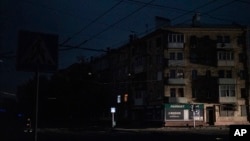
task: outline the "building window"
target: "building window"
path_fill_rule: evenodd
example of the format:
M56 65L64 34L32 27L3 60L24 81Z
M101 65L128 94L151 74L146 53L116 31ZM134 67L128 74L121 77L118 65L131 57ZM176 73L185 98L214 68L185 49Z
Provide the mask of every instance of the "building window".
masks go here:
M170 76L168 77L172 78L176 78L176 70L170 70Z
M206 70L206 77L209 77L207 78L211 77L211 71L210 70Z
M178 78L184 78L184 75L183 70L178 70L176 76Z
M197 37L195 36L191 36L190 39L190 47L192 48L196 48L197 44Z
M161 46L162 42L161 37L157 37L159 38L156 38L156 46L159 47Z
M217 54L217 59L220 60L234 60L234 53L233 52L225 51L219 51Z
M217 43L230 43L230 36L217 36Z
M170 88L170 97L176 97L176 92L175 88Z
M197 96L197 89L196 88L192 88L192 98L196 98Z
M224 70L219 70L218 72L219 78L224 78L225 75Z
M237 39L237 44L240 45L244 43L244 37L242 36L238 36Z
M184 97L184 89L182 88L178 88L178 97Z
M220 85L219 88L219 92L221 97L235 97L235 85Z
M197 70L192 70L192 79L196 79L197 77Z
M183 53L181 52L170 52L169 55L169 60L183 60Z
M230 37L228 36L224 36L224 43L230 43Z
M217 36L217 43L222 43L223 41L223 40L222 36Z
M232 70L227 70L226 73L226 78L232 78Z
M181 52L177 53L177 60L183 60L183 54L184 53Z
M184 78L184 75L183 70L179 70L171 69L170 72L170 76L168 77L173 78Z
M171 43L184 43L184 35L182 34L169 34L168 37L168 42Z
M246 71L242 70L240 70L238 76L239 74L239 76L241 80L245 80L246 78Z
M240 62L244 63L242 62L246 61L247 57L246 58L246 54L243 53L239 53L238 57L239 55L239 62Z
M246 98L247 94L246 96L246 89L245 88L241 88L241 98Z
M250 107L245 105L240 105L241 112L241 116L247 116L247 107Z
M175 60L175 54L176 53L172 52L170 53L169 54L169 59L171 60Z
M211 93L208 89L207 92L207 98L211 98Z
M156 59L158 64L162 64L163 62L163 57L160 55L155 56L158 58Z

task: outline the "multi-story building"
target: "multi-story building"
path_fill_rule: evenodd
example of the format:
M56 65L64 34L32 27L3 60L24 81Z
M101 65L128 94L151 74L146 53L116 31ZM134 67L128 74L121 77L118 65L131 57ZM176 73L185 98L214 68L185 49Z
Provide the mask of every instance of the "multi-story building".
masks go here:
M117 106L121 117L127 118L138 121L159 121L165 126L191 126L195 123L197 125L218 125L245 124L249 123L249 70L248 66L249 62L249 42L249 31L246 27L233 25L193 25L191 26L168 26L160 28L141 38L137 38L133 35L130 42L122 47L108 53L106 56L111 56L108 62L113 85L112 90L119 100Z

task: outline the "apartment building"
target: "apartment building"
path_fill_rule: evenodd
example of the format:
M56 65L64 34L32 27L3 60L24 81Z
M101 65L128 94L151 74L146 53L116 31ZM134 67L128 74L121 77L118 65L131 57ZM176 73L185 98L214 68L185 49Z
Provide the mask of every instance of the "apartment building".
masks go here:
M180 119L185 121L192 120L194 115L195 120L200 124L224 125L235 124L243 124L248 123L247 116L246 104L249 99L246 99L248 94L248 85L246 60L246 48L245 39L246 31L244 28L229 26L220 26L200 27L176 27L166 28L163 30L167 30L167 45L164 51L164 56L167 60L167 64L164 69L164 77L167 81L164 86L164 96L168 98L167 103L182 103L185 105L178 106L179 112L174 112L177 108L173 108L172 104L167 104L165 107L165 125L171 124L172 119L171 116L180 118ZM188 108L190 104L196 106L194 112ZM189 122L185 122L186 124L190 124Z
M246 27L230 25L193 25L191 26L169 26L163 27L140 38L132 35L129 43L113 51L109 52L106 56L112 56L106 63L109 69L113 84L111 88L115 99L117 98L117 106L120 116L118 117L126 118L135 121L159 122L166 126L193 126L194 122L197 126L214 125L249 124L249 69L247 64L249 64L248 58L249 52L248 39L249 31Z

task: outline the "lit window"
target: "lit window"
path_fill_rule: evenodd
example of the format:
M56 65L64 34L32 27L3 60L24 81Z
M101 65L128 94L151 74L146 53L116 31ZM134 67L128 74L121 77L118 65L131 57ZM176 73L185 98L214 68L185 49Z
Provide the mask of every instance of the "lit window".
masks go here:
M128 100L128 94L125 94L124 97L124 102L127 102Z

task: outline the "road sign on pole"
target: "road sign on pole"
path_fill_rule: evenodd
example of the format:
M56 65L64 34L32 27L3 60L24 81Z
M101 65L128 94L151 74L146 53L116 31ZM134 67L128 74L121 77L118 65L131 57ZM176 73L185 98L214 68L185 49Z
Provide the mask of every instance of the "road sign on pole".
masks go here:
M26 71L37 71L37 67L39 66L39 71L42 72L54 71L57 69L58 61L58 36L53 34L48 34L35 32L25 31L24 32L23 30L19 32L19 37L17 55L17 62L16 66L17 70Z

